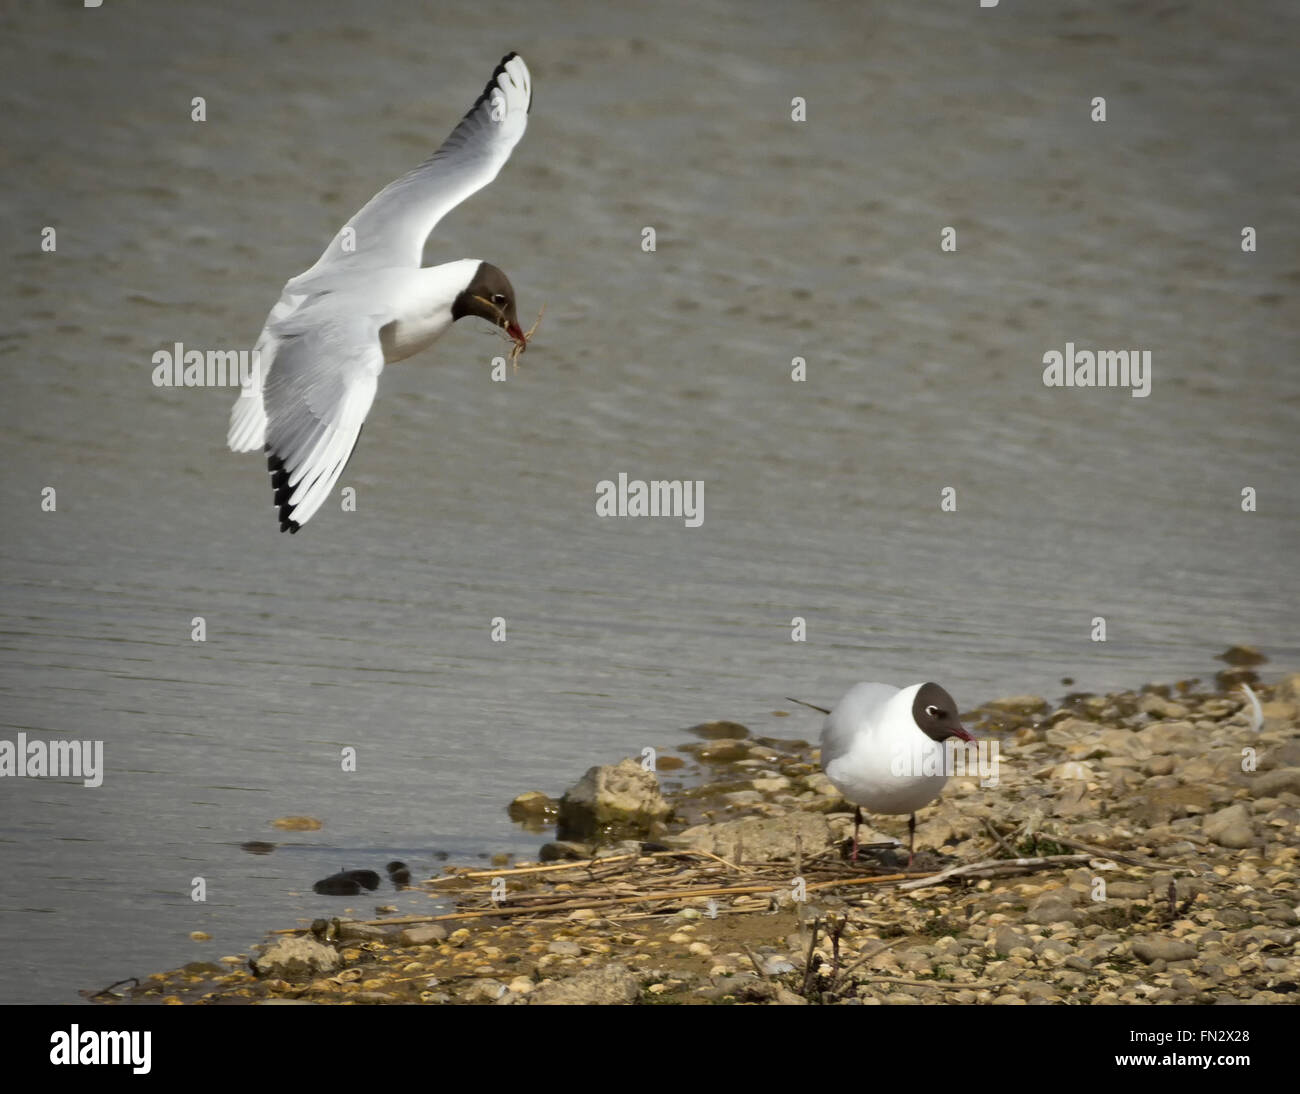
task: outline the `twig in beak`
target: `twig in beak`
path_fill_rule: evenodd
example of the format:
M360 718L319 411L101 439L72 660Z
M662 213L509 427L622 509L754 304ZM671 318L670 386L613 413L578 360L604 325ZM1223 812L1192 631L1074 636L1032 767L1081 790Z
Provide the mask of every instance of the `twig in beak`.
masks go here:
M545 310L545 304L543 304L533 325L525 332L521 341L517 341L512 348L509 358L516 373L518 368L518 358L526 349L528 343L532 338L540 323Z

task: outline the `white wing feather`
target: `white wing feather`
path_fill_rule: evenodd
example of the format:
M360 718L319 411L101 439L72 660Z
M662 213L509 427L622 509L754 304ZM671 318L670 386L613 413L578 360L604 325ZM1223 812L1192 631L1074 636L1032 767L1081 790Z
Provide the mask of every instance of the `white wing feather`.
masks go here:
M385 365L376 327L373 319L331 317L295 331L282 332L273 368L265 379L263 398L267 422L265 447L282 530L297 531L324 503L344 470L376 394L378 377Z
M525 132L531 101L531 75L522 58L512 52L498 65L481 95L440 148L420 166L385 187L348 221L303 279L344 268L420 267L427 238L446 214L495 178Z

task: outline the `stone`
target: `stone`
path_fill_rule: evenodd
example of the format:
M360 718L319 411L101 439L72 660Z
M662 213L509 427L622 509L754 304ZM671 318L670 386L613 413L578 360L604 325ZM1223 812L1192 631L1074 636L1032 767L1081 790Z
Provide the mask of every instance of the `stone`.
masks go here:
M538 853L539 861L544 862L552 862L568 860L583 861L592 858L591 847L584 843L568 840L557 840L543 844Z
M1141 745L1153 753L1160 754L1174 753L1182 749L1200 751L1205 745L1204 734L1187 721L1160 722L1136 732Z
M1155 718L1168 719L1180 719L1186 717L1188 712L1187 707L1162 696L1154 694L1150 694L1143 697L1139 704L1139 710Z
M1148 965L1157 961L1174 961L1189 960L1197 956L1197 948L1190 943L1162 936L1147 936L1136 939L1132 944L1132 952Z
M983 709L1015 714L1030 715L1044 711L1048 708L1049 704L1043 697L1032 695L1021 695L992 700L983 704Z
M994 936L993 949L1001 956L1007 956L1014 950L1022 948L1032 951L1032 943L1028 937L1016 931L1008 925L1002 925L997 930Z
M639 762L629 758L616 765L591 767L582 778L566 792L560 801L557 834L561 840L596 838L639 838L657 834L673 810L660 792L658 781L653 772L645 770Z
M796 835L801 839L804 857L809 857L832 847L835 842L830 824L824 814L797 812L785 816L766 818L743 818L731 821L690 827L669 841L675 846L711 852L727 859L734 855L738 841L743 845L743 857L748 864L783 860L794 861Z
M481 978L472 982L459 996L459 1002L474 1004L497 1003L506 995L509 989L499 980L492 978Z
M1250 776L1247 784L1256 798L1275 797L1284 792L1300 795L1300 767L1285 767Z
M687 732L693 735L708 740L729 739L738 740L748 738L749 734L748 728L741 724L728 721L712 721L690 727Z
M517 822L543 824L552 822L558 816L559 803L540 791L530 791L519 795L509 804L508 813L512 820Z
M746 759L749 755L749 747L747 743L738 739L721 738L694 745L683 746L684 750L690 750L702 763L717 764L724 764Z
M641 977L624 965L612 964L590 969L568 978L541 984L527 998L529 1005L623 1005L635 1003L640 996Z
M1239 849L1250 847L1254 841L1254 831L1250 815L1244 804L1239 803L1228 807L1206 817L1203 824L1203 829L1205 836L1223 847Z
M1292 673L1285 676L1275 685L1274 692L1275 699L1291 703L1300 706L1300 673Z
M444 941L448 935L446 927L441 924L424 925L409 927L402 931L399 937L400 944L404 946L414 946L438 943Z
M1048 728L1045 734L1045 740L1049 744L1061 747L1086 739L1097 739L1104 727L1096 723L1070 716L1065 718Z
M1210 792L1198 784L1163 788L1151 788L1135 800L1132 815L1148 829L1167 824L1173 820L1194 813L1204 813L1209 807L1211 800Z
M1071 897L1076 895L1067 890L1050 890L1035 898L1029 908L1028 917L1031 922L1041 925L1063 922L1076 923L1081 915L1072 905Z
M1247 644L1232 645L1221 654L1216 655L1216 659L1223 661L1230 665L1239 666L1252 666L1267 662L1268 658L1255 647Z
M306 937L285 938L270 946L263 954L252 961L253 971L259 977L280 979L296 983L308 982L322 974L332 973L341 967L342 960L339 954L333 947Z

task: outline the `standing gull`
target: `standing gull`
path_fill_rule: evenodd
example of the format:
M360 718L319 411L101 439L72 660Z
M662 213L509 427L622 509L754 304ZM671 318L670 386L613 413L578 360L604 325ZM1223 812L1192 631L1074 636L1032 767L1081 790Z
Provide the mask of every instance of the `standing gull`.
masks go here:
M256 344L257 374L232 407L227 444L235 452L265 449L281 531L297 532L328 498L350 457L376 393L378 377L386 364L402 360L433 344L457 319L477 315L507 332L520 352L528 342L518 323L514 290L502 270L477 258L421 267L424 243L444 215L494 179L524 133L531 102L531 76L522 58L512 52L501 60L483 92L440 148L420 166L385 187L349 220L310 269L288 281Z
M799 700L791 700L826 714L821 739L821 764L829 780L855 808L852 859L857 860L858 832L864 807L869 813L909 814L909 868L914 857L915 811L937 799L947 781L944 742L951 737L973 742L973 736L962 726L953 698L938 684L926 682L901 689L882 683L856 683L830 711Z

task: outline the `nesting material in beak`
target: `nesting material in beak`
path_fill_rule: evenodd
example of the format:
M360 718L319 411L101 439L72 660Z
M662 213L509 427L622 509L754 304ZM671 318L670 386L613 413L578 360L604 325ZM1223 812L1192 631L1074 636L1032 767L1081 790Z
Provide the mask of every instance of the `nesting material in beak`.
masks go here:
M510 354L510 360L516 373L518 368L518 358L526 350L528 343L532 338L540 323L545 310L545 304L542 305L536 320L526 333L515 323L508 324L506 328L508 334L513 338L515 343Z

